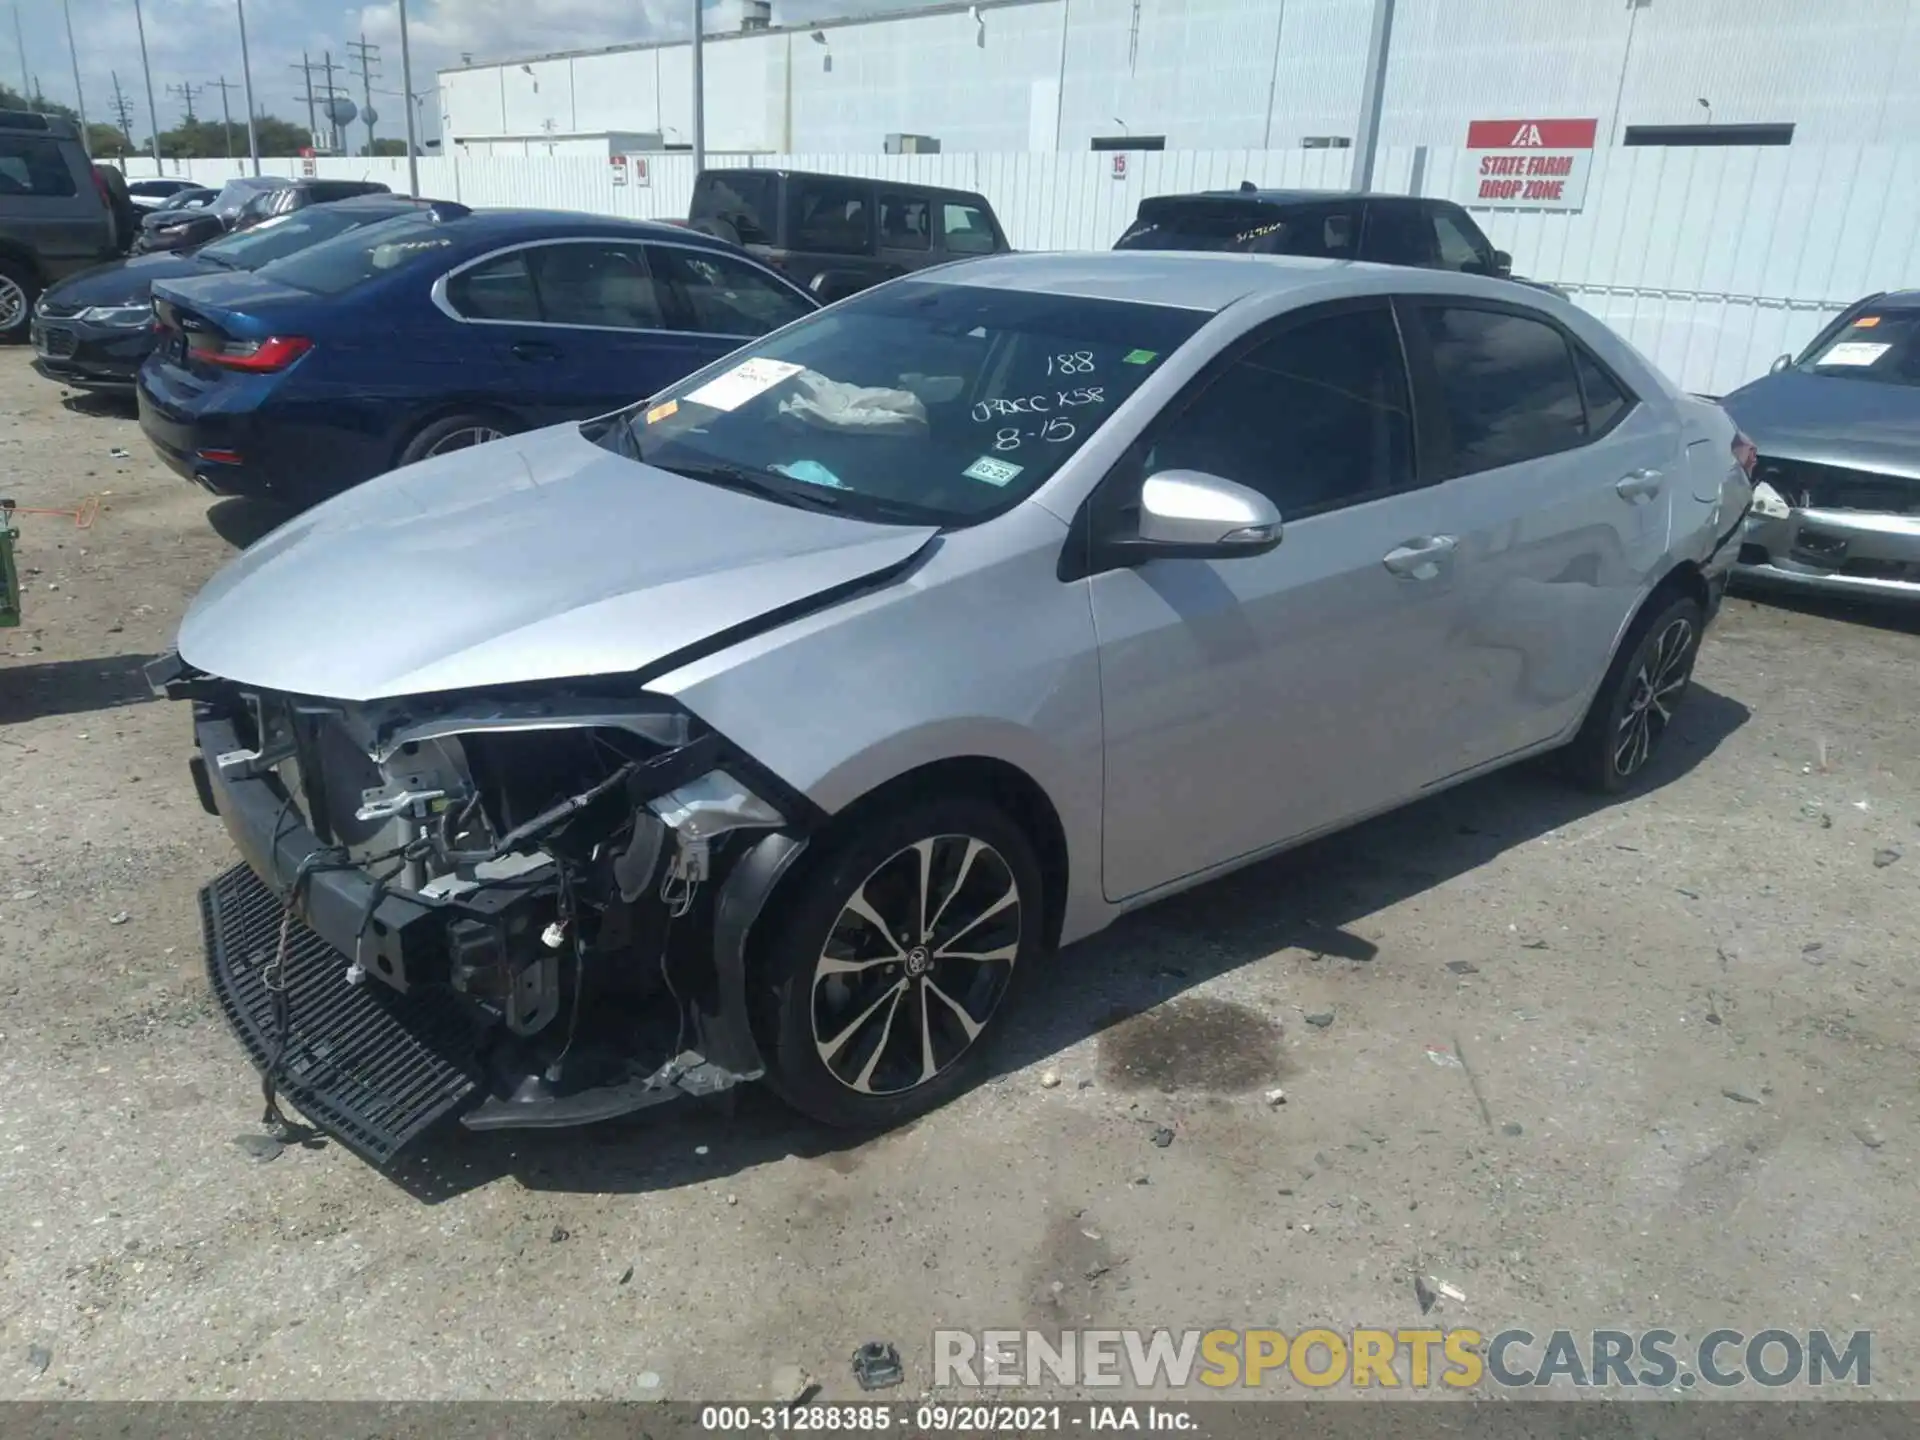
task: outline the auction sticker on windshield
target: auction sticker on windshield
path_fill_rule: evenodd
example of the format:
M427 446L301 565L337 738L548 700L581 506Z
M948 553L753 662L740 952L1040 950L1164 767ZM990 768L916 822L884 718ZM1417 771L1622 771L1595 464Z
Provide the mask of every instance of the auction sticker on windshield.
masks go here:
M983 455L961 473L965 476L999 487L1004 486L1017 477L1024 467L988 457Z
M747 360L683 397L687 401L725 412L730 412L804 369L801 364L756 357Z
M1833 346L1816 362L1820 366L1871 366L1892 348L1891 344L1875 342L1844 342Z
M645 421L648 425L653 425L674 415L679 408L678 401L671 400L663 404L652 408L646 412Z

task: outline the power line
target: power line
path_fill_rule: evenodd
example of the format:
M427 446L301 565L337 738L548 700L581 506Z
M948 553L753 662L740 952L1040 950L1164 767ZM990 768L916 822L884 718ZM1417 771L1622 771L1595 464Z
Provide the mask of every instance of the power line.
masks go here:
M192 125L198 122L194 110L194 99L208 87L190 82L183 82L165 87L168 93L180 95L184 106L186 125Z

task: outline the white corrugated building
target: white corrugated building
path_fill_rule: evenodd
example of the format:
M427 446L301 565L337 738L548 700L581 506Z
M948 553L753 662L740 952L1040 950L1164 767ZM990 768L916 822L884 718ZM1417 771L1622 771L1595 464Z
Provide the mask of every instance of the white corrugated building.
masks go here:
M890 135L927 136L946 152L1267 149L1347 141L1355 132L1375 0L982 0L883 18L773 26L762 0L734 0L739 7L704 46L706 148L716 153L880 153ZM1598 118L1599 145L1628 141L1630 127L1789 125L1794 143L1894 142L1920 135L1920 0L1396 0L1381 144L1459 146L1472 119L1549 116ZM678 42L517 59L441 72L442 131L451 153L607 153L608 148L685 148L692 138L690 46Z

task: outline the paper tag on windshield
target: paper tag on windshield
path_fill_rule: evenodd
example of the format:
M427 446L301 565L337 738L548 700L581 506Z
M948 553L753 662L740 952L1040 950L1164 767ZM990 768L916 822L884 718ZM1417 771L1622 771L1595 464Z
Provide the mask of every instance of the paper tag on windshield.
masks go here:
M1818 366L1871 366L1893 347L1890 343L1866 342L1843 342L1832 347L1816 361Z
M962 472L964 476L1002 488L1023 471L1021 466L984 456L979 458Z
M760 358L747 360L683 397L687 401L725 412L733 411L762 393L801 371L804 367L799 364Z

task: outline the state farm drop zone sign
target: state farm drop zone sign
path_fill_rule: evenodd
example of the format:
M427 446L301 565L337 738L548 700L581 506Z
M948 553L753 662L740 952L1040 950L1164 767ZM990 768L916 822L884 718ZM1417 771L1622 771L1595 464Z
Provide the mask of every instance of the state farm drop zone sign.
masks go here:
M1584 202L1597 128L1596 119L1476 120L1469 125L1461 200L1470 207L1542 210L1579 210Z

